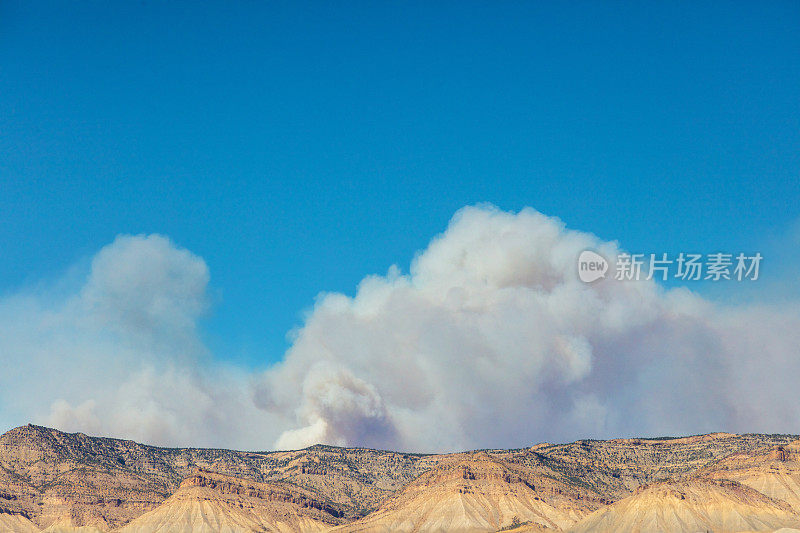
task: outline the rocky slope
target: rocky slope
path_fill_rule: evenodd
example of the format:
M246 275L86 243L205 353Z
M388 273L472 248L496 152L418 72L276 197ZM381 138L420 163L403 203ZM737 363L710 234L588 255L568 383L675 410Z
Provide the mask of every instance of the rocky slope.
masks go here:
M16 532L21 533L34 533L40 531L27 517L21 514L11 512L7 509L0 509L0 531Z
M63 433L52 429L29 425L11 430L0 437L0 503L4 493L13 501L16 509L27 514L40 528L55 524L88 525L108 529L116 528L155 508L179 488L180 483L198 468L257 482L266 482L287 480L314 493L322 500L336 502L349 520L360 517L378 506L380 502L430 467L436 461L421 455L319 446L293 452L241 452L207 449L171 449L148 446L129 441Z
M90 533L113 531L430 531L549 531L566 530L587 531L642 530L667 526L690 532L695 527L763 530L797 526L794 518L800 515L800 446L796 436L719 434L673 439L626 439L538 445L530 448L435 455L422 455L363 449L317 446L290 452L239 452L226 450L157 448L123 440L94 437L28 425L0 435L0 531L54 531Z
M201 470L199 470L181 484L178 490L157 508L142 515L120 529L120 533L177 533L235 531L275 531L285 533L322 532L343 522L342 513L336 506L318 499L313 493L288 484L254 482Z
M585 533L599 531L630 533L682 531L705 532L775 531L785 527L800 525L800 517L784 502L770 498L753 489L732 481L692 480L684 482L660 483L646 488L609 506L603 508L586 518L569 530L575 533Z
M716 463L707 468L702 474L708 477L716 479L727 479L739 482L771 498L785 502L791 506L795 513L800 514L800 440L776 447L756 453L735 453Z
M494 531L519 523L535 524L544 528L558 530L568 527L581 517L601 505L601 499L554 478L539 474L535 470L509 464L484 452L461 454L449 458L422 475L384 503L378 510L361 520L344 526L333 531L374 533L383 532L441 531L461 532Z

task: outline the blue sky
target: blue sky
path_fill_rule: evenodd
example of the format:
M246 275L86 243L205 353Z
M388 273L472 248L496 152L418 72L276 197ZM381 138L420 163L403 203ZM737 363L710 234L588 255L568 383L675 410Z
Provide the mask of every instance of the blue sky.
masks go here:
M529 206L637 251L753 251L791 231L800 216L800 7L796 2L689 3L657 6L649 3L439 2L357 3L151 2L2 2L0 17L0 294L9 294L77 270L119 234L160 233L205 259L216 303L203 331L216 356L255 366L280 359L287 344L285 337L320 291L352 292L366 273L383 273L394 262L406 269L411 258L465 205L488 201L507 211Z

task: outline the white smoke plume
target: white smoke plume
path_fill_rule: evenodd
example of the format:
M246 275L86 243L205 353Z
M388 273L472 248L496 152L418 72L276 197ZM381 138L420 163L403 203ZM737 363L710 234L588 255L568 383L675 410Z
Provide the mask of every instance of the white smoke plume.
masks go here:
M207 288L209 273L204 260L178 247L163 236L121 236L94 256L90 273L82 287L61 299L41 290L0 299L0 422L10 421L5 426L32 421L66 430L128 438L165 445L248 445L274 439L270 415L254 407L247 392L247 376L240 371L214 363L197 336L197 321L208 307Z
M617 254L617 246L585 233L567 230L560 221L526 208L516 215L488 207L467 207L456 214L446 231L416 257L407 276L392 267L386 276L365 277L353 298L333 293L321 296L283 361L264 375L255 398L261 406L276 413L296 413L296 427L280 435L278 447L301 447L317 442L424 450L521 446L539 441L632 435L687 434L722 430L744 432L799 431L800 415L793 402L800 379L800 318L797 307L783 309L719 307L684 289L665 290L652 281L619 282L611 276L588 286L578 280L576 259L582 250L592 248L611 258Z
M454 216L448 228L415 257L407 274L392 266L386 275L365 277L353 297L335 293L321 294L282 360L259 375L223 363L203 346L197 323L209 307L209 273L205 261L161 236L122 236L95 255L87 280L65 297L48 290L24 291L0 299L0 424L6 427L31 420L64 429L135 439L157 444L220 446L254 449L303 447L317 442L419 451L519 446L589 437L684 434L718 431L751 432L799 432L800 413L794 401L800 381L800 306L794 301L777 305L719 305L685 289L667 290L652 281L618 282L612 276L588 285L578 281L576 259L581 251L591 248L612 259L619 247L583 232L567 230L560 221L527 208L516 214L481 205L463 209Z

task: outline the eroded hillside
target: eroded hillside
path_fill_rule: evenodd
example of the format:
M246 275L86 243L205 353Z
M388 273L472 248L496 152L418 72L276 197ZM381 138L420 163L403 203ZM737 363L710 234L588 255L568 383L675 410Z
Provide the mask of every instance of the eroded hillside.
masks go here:
M240 452L227 450L158 448L129 441L67 433L31 425L12 430L0 437L0 531L123 531L127 532L250 531L491 531L506 530L647 531L680 531L702 526L715 531L773 530L800 525L800 449L794 435L745 435L715 434L674 439L625 439L537 445L530 448L424 455L355 448L320 446L289 452Z

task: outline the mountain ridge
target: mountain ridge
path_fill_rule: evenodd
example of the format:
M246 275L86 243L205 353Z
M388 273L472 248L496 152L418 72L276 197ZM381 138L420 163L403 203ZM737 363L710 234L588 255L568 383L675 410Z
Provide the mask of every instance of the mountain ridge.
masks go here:
M442 454L424 454L318 445L299 450L251 452L208 448L166 448L120 439L65 432L28 424L0 435L0 531L165 531L278 531L466 531L531 530L567 531L602 510L615 519L630 520L629 509L641 509L641 503L621 507L619 503L661 483L689 483L695 493L702 494L698 486L716 487L730 480L759 495L751 498L760 505L775 501L765 525L794 525L788 517L800 514L800 446L797 436L717 433L685 437L584 440L561 444L543 443L524 448L479 450ZM647 497L651 517L670 516L671 497ZM712 489L719 502L738 502L732 489ZM700 512L693 507L680 516L694 516Z

